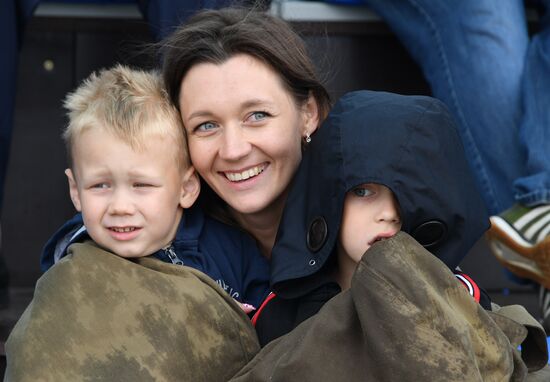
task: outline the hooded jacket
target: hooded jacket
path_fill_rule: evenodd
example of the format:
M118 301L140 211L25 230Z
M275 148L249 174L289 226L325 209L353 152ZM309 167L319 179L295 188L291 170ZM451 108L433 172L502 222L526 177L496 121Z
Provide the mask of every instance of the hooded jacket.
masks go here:
M469 250L489 226L488 216L468 166L454 120L443 103L433 98L424 96L406 96L383 92L359 91L347 94L339 100L306 150L290 190L271 259L271 285L278 298L269 303L256 321L256 327L263 344L287 331L317 311L327 299L338 293L339 287L331 281L335 265L335 251L346 192L363 183L378 183L386 186L393 192L399 205L402 228L452 270L456 268ZM269 320L270 311L277 317L276 321ZM274 335L268 327L278 327Z

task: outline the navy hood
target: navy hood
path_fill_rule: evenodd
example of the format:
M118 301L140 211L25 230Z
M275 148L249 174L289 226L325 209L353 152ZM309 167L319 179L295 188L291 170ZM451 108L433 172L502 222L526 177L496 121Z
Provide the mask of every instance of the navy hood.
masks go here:
M306 150L290 190L271 259L271 282L275 291L281 292L283 281L302 279L317 273L327 262L335 247L342 216L345 193L360 184L375 183L387 186L394 194L399 204L402 228L452 269L456 268L468 251L489 226L488 215L465 158L465 154L453 119L443 103L433 98L424 96L406 96L382 92L358 91L346 95L340 99Z

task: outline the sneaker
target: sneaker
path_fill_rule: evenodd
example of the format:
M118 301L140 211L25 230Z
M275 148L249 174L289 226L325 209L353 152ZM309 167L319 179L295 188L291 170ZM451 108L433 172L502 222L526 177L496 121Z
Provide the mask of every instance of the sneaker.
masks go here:
M490 217L491 227L487 233L487 237L490 248L498 260L508 269L518 276L531 279L542 285L550 290L550 205L542 205L530 208L517 204L499 215Z

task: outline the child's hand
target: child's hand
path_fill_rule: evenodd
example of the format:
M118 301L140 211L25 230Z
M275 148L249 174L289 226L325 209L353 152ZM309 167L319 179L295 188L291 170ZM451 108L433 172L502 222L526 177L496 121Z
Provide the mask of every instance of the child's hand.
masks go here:
M243 303L239 303L241 302L236 301L244 312L247 314L251 313L253 311L257 309L253 306L249 304Z

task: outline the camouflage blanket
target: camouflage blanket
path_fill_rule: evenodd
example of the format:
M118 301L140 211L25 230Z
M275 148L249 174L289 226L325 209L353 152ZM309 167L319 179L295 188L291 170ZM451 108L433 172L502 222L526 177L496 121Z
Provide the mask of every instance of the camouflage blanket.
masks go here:
M6 346L7 358L6 381L226 381L251 359L259 349L255 332L247 317L236 303L209 277L191 268L167 264L155 259L144 258L131 262L97 248L91 243L71 245L68 256L41 277L37 283L33 299L11 333Z
M375 244L363 257L355 273L350 290L336 296L325 305L317 315L304 322L292 332L268 344L232 381L432 381L550 381L547 359L546 336L540 325L520 306L501 308L493 312L486 312L471 297L446 266L405 233L401 232L393 238ZM521 344L524 351L520 354L516 347Z
M505 307L487 313L473 300L443 263L426 251L404 232L374 245L362 259L354 276L351 289L335 297L315 316L303 323L292 332L259 350L255 333L246 316L221 288L206 276L190 268L169 265L153 259L141 259L134 263L105 252L89 244L78 244L71 247L72 254L45 274L37 284L34 298L11 334L7 344L7 364L6 381L332 381L549 381L545 335L539 324L520 307ZM516 349L522 344L522 354Z

